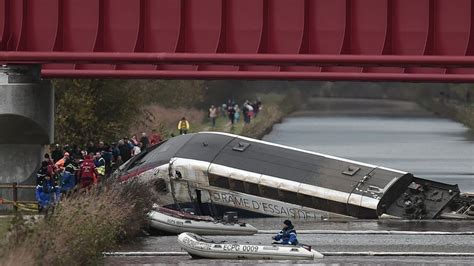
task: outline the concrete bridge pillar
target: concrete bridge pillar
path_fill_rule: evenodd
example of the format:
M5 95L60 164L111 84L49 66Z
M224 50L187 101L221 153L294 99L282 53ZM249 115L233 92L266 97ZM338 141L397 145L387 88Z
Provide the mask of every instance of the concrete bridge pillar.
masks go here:
M53 142L54 134L53 128L54 124L54 93L51 83L40 78L41 65L8 65L0 67L0 183L18 182L20 184L35 184L35 173L41 162L43 155L43 146ZM10 190L0 189L0 198L11 199ZM34 193L30 190L20 190L19 198L29 195L29 199Z

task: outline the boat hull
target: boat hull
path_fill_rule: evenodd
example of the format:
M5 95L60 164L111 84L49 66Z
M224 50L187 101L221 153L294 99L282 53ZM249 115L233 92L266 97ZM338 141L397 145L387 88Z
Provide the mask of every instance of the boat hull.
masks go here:
M316 251L306 249L302 247L293 246L275 245L267 246L261 245L230 243L215 243L205 240L194 234L190 233L183 233L178 236L178 244L192 256L198 258L221 259L244 259L267 260L311 260L323 258L322 254Z
M248 224L227 224L219 222L203 221L198 221L174 217L157 211L151 211L149 214L150 221L149 225L151 229L173 234L179 234L185 232L190 232L203 235L254 235L258 230L254 227Z

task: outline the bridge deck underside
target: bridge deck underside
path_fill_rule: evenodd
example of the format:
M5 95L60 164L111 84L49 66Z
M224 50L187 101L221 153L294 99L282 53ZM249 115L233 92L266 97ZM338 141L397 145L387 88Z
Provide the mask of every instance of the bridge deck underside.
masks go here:
M470 82L474 80L474 27L474 0L416 0L170 0L0 0L0 60L2 64L42 63L44 77L180 78L293 79L431 81ZM78 60L80 56L93 56L88 60ZM144 55L149 55L154 59L143 60ZM72 61L70 53L78 56Z

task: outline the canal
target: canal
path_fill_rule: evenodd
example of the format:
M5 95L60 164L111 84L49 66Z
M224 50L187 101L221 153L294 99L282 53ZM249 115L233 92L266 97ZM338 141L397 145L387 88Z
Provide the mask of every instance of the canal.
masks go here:
M272 132L264 137L264 140L294 147L405 171L412 173L416 176L447 183L458 184L462 192L474 192L474 133L463 125L448 119L437 117L425 111L413 103L392 101L345 99L317 99L312 101L312 111L298 112L274 126Z
M336 99L314 99L306 110L300 111L285 119L281 124L275 125L271 133L265 136L264 140L281 144L410 172L417 176L448 183L458 183L462 192L474 191L474 134L464 126L451 120L437 117L412 103L392 101ZM366 252L370 251L389 252L472 252L474 246L473 235L391 235L339 234L326 233L322 234L300 234L300 241L311 245L317 250L323 252ZM341 230L384 230L466 232L474 232L474 223L459 221L375 221L348 220L344 221L294 221L298 229ZM316 261L320 264L390 264L397 265L402 263L459 265L464 264L469 265L474 257L415 257L397 256L393 257L335 256ZM107 257L105 263L109 265L137 264L222 265L252 265L257 262L216 260L192 260L189 256L163 257ZM181 251L176 242L176 236L153 237L142 237L135 243L123 247L120 251ZM256 243L271 243L271 235L266 233L248 237L215 237L219 241L234 241ZM281 224L282 219L278 218L243 220L254 225L258 228L277 231ZM292 261L271 261L264 264L281 265L294 265ZM302 264L314 262L300 262Z

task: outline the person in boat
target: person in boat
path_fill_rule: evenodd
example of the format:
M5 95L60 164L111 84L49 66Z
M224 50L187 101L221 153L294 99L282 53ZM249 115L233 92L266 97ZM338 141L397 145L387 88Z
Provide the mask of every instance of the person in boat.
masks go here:
M272 239L276 241L280 241L281 242L275 242L279 244L290 245L297 245L298 243L296 230L295 230L293 225L291 221L290 220L286 220L283 222L284 226L284 227L277 235L272 237Z

